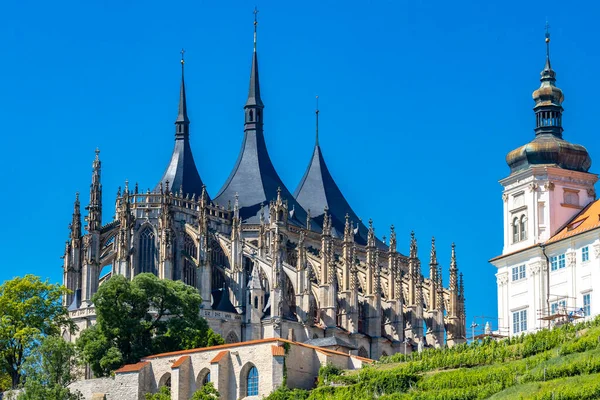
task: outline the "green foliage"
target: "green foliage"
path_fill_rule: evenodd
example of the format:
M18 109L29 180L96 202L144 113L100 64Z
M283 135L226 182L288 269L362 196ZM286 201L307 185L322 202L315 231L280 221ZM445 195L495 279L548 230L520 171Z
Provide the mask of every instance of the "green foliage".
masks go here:
M270 394L265 400L307 400L309 396L309 392L305 390L297 389L290 389L286 387L282 386Z
M209 328L207 322L199 316L199 310L202 300L197 290L179 281L161 280L151 273L138 274L132 281L118 275L112 277L102 285L92 299L96 307L97 325L83 332L77 343L85 362L89 363L96 377L106 376L116 369L125 364L135 363L140 359L151 354L223 344L223 339Z
M18 396L18 400L45 400L49 399L62 400L75 400L83 398L80 393L71 393L67 386L75 380L72 372L76 366L76 357L74 345L64 340L60 337L50 336L43 339L39 347L28 356L24 364L25 378L24 392Z
M488 340L478 343L457 346L453 348L432 350L406 356L397 354L386 358L372 367L364 368L357 373L346 373L331 366L323 367L319 375L319 386L310 392L308 400L341 399L361 399L400 400L410 399L433 400L460 400L493 398L510 399L526 398L537 399L577 399L600 398L600 344L598 339L600 335L600 317L595 320L576 325L568 325L550 330L543 330L535 334L517 337L499 342Z
M162 386L157 393L154 394L148 393L145 394L145 399L148 400L171 400L171 397L170 388L166 386Z
M0 372L10 375L12 388L17 388L21 380L23 362L43 337L50 335L59 335L62 328L67 327L71 332L75 329L73 324L68 317L68 311L61 304L61 297L68 291L63 286L52 284L33 275L27 275L4 282L0 287Z
M219 393L214 386L212 382L207 382L198 390L192 396L191 400L212 400L220 398L220 394Z

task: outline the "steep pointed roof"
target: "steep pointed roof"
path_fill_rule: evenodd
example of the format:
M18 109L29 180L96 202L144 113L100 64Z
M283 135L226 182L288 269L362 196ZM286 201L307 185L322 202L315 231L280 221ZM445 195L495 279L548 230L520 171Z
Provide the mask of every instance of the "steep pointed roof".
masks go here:
M184 77L184 68L183 49L181 62L182 68L178 114L175 124L176 125L175 144L170 161L158 185L156 186L155 191L160 190L161 183L166 190L167 182L170 190L174 192L179 192L181 188L184 194L193 194L200 195L202 192L203 183L196 167L189 141L189 126L190 122L187 113L187 106Z
M297 201L306 209L311 211L311 215L317 222L321 224L323 219L324 209L327 208L332 221L332 235L342 239L345 226L345 217L347 213L350 219L353 223L353 228L356 232L354 238L357 243L363 245L367 243L368 229L355 213L343 195L330 173L323 157L318 138L318 109L317 111L317 132L316 141L312 157L310 161L307 169L294 194ZM358 224L358 231L355 230Z
M269 202L276 199L280 187L282 199L288 203L289 216L288 221L293 224L300 226L306 226L307 213L294 198L277 173L268 154L263 131L263 113L264 105L261 99L258 74L258 59L256 49L256 22L255 20L254 52L253 52L248 99L244 107L245 117L243 143L237 161L229 177L213 201L222 206L234 203L236 195L238 195L239 209L240 216L245 223L258 223L261 205L265 206L268 215ZM312 229L318 230L318 226L314 223Z

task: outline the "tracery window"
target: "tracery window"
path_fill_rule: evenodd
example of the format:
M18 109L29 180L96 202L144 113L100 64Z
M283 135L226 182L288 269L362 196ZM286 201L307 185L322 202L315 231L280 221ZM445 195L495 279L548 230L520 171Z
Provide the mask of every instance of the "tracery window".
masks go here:
M141 273L148 272L157 275L156 264L156 255L157 251L156 247L155 234L152 228L147 226L139 233L138 270Z
M196 287L197 269L194 261L192 260L197 258L197 247L195 241L187 233L184 237L183 262L182 281L188 285Z

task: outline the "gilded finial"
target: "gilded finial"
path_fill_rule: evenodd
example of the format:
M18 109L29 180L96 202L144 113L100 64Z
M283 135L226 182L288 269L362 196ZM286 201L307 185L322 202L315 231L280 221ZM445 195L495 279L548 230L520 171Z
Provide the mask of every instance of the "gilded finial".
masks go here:
M545 28L545 38L547 58L549 60L549 52L550 34L550 26L548 22L549 21L546 21Z
M181 56L181 61L180 61L182 65L183 66L185 62L184 57L185 50L182 48L180 52Z

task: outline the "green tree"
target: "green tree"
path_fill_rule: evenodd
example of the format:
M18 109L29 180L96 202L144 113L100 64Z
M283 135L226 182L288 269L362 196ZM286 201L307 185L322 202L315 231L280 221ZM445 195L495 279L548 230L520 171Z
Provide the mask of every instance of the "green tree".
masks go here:
M77 364L76 359L75 346L58 336L48 336L42 340L40 346L27 357L23 366L25 373L25 382L24 387L25 391L19 395L18 400L45 400L49 399L60 400L75 400L83 398L80 393L71 393L67 386L75 380L73 372Z
M166 386L162 386L157 393L154 394L148 393L145 394L145 399L148 400L171 400L170 389L170 388Z
M12 388L17 388L20 382L23 362L43 337L50 335L59 335L62 328L67 327L71 332L75 329L74 325L68 317L68 311L61 304L62 295L67 293L67 289L62 286L43 281L38 277L31 274L4 282L0 287L0 372L5 372L10 376Z
M162 280L152 274L144 273L136 276L131 282L122 276L113 276L102 285L92 299L96 308L97 324L82 333L77 343L85 362L89 363L96 376L106 376L124 364L134 363L151 354L222 344L224 340L209 328L206 320L199 316L199 311L202 300L197 290L180 281Z
M192 396L191 400L212 400L220 398L220 394L219 393L214 386L212 382L207 382L198 390Z

